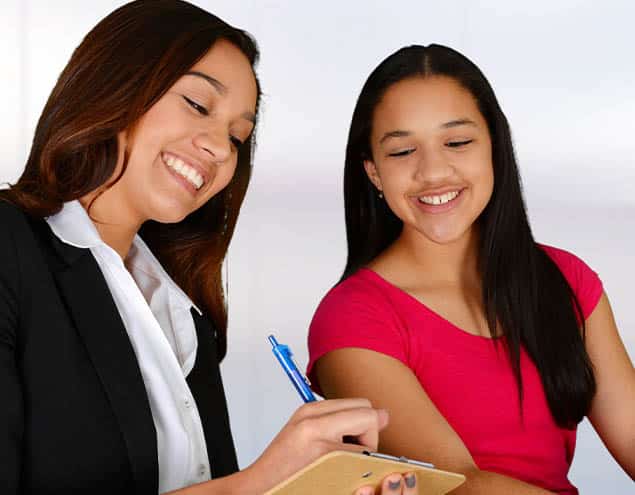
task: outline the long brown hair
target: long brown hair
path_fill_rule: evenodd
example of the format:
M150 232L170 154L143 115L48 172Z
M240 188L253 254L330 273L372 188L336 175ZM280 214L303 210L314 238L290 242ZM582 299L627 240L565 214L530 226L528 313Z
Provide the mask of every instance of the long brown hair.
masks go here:
M151 106L220 39L227 40L239 48L254 67L259 55L256 44L249 34L226 23L212 14L181 0L137 0L118 8L96 25L77 48L61 74L47 102L37 125L30 154L23 174L11 188L0 192L0 198L15 204L34 217L46 217L59 212L65 202L77 199L104 185L114 173L118 155L117 133L132 127ZM180 223L164 224L148 220L139 233L175 281L212 320L219 338L219 359L226 353L227 314L222 283L221 268L250 178L256 131L239 150L235 174L228 186ZM260 99L260 88L258 84L258 103Z

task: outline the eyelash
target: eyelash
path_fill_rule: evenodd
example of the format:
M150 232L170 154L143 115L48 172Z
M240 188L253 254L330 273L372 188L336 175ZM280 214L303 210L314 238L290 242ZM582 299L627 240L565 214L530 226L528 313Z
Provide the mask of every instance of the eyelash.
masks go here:
M207 108L201 105L188 97L183 95L184 100L196 111L200 114L204 116L208 116L209 112ZM241 140L234 136L230 136L230 140L233 146L237 149L241 147L244 143Z
M208 109L191 99L186 96L183 96L184 100L195 110L200 114L206 116L210 115Z
M447 147L456 149L468 145L474 141L470 138L469 140L459 141L451 141L446 144ZM415 151L415 147L410 149L408 149L392 153L388 153L390 157L403 157L408 155Z
M406 156L413 152L414 151L414 147L413 149L409 149L396 152L392 153L389 153L389 156L392 157L401 157Z
M469 144L474 141L472 139L468 139L470 140L458 141L449 142L448 141L447 146L451 148L456 148L464 146Z

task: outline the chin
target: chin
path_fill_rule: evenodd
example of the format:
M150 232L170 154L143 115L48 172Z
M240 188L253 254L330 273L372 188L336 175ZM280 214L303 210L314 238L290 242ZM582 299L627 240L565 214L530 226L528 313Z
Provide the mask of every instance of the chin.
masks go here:
M152 220L160 223L169 224L177 223L181 221L191 213L191 210L185 208L181 205L170 204L168 205L157 205L149 211L147 213L146 217Z
M443 245L448 245L453 244L462 240L470 233L470 229L427 229L420 231L427 239L436 244Z

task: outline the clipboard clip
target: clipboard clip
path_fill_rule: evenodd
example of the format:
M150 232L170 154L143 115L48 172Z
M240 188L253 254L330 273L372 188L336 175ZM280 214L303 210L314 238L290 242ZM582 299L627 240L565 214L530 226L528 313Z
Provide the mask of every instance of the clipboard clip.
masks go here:
M398 457L386 454L376 453L378 452L363 451L362 454L372 457L393 461L429 468L434 468L434 465L426 462L409 459L403 456Z

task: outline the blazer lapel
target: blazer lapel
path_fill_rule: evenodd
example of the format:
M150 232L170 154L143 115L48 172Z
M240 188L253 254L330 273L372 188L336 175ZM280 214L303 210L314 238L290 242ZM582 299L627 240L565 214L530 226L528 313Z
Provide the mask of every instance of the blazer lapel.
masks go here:
M156 432L140 369L127 333L99 266L88 249L80 249L63 243L52 235L55 248L65 261L65 267L55 274L60 290L90 356L120 426L128 453L135 486L134 493L153 494L158 493L158 465Z
M195 364L187 378L187 382L195 399L203 427L213 479L237 472L238 466L230 426L225 395L220 373L218 354L217 333L213 329L209 321L192 309L191 311L196 327L198 342L197 354Z

